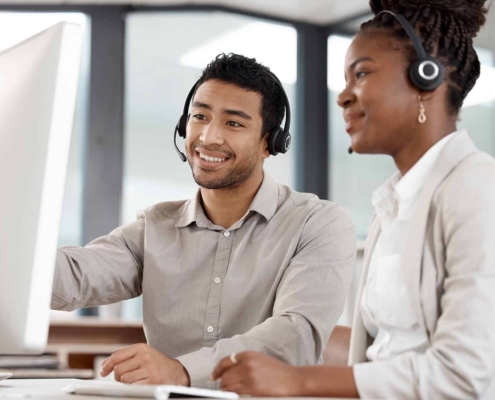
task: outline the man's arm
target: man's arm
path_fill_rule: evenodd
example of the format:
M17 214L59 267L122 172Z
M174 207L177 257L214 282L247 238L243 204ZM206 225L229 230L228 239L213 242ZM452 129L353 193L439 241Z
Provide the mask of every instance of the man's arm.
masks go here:
M135 297L141 294L141 283L143 271L144 225L144 216L140 215L138 221L117 228L108 235L100 237L84 247L66 247L58 249L52 295L51 309L70 311L80 308L109 304Z
M278 289L273 311L273 316L244 334L220 340L211 348L203 348L197 351L177 358L188 371L192 386L212 387L211 374L217 363L224 357L233 352L237 353L248 350L262 352L293 365L305 365L319 362L332 330L341 314L351 279L356 252L356 243L355 228L346 213L340 207L329 204L322 207L309 218L305 226L296 252L284 274Z

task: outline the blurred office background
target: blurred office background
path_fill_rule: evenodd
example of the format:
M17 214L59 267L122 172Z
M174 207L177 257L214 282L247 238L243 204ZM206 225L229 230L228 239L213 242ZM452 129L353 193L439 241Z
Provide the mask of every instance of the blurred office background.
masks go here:
M2 0L0 4L0 51L62 20L71 21L85 26L86 38L61 228L60 245L82 245L120 225L134 220L137 211L159 202L192 197L197 189L188 165L180 161L173 146L173 131L182 111L186 95L208 62L221 52L234 52L253 57L271 68L282 80L292 106L293 116L292 122L293 146L288 154L269 158L265 170L277 180L298 190L311 192L340 204L348 211L357 227L358 241L364 242L373 210L370 200L372 192L396 170L390 157L348 155L349 140L336 98L345 85L343 71L345 53L360 24L371 17L367 0L255 0L192 1L150 0L128 3L116 0L63 1L59 0L30 1ZM468 129L475 142L483 150L495 156L495 13L491 12L488 23L475 41L482 64L482 76L462 111L459 126ZM100 316L119 315L130 320L142 318L140 298L114 307L100 309ZM353 297L352 289L341 323L349 323ZM358 258L355 281L360 269ZM95 315L97 309L84 312Z

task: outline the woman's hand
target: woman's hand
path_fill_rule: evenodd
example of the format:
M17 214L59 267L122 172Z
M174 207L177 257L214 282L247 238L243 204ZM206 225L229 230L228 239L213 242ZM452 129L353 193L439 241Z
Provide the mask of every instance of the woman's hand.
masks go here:
M291 366L261 353L253 352L245 352L235 355L235 364L230 357L223 358L214 371L212 377L213 380L221 379L220 388L223 390L235 392L241 394L248 394L254 396L273 396L277 397L296 396L300 395L302 391L303 377L297 367Z

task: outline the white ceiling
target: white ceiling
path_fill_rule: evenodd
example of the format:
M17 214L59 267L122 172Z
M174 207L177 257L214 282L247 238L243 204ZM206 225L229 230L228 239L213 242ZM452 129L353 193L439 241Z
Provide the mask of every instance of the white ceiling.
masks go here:
M364 12L369 10L369 4L367 0L348 0L344 1L340 0L127 0L129 1L121 0L0 0L0 4L61 4L65 5L76 4L126 4L154 6L158 5L167 6L202 5L210 5L222 6L240 9L251 12L265 14L281 18L304 22L308 22L322 25L326 25Z
M139 6L185 6L189 5L200 6L221 6L239 9L250 12L272 16L289 20L312 23L322 25L327 25L369 12L369 0L248 0L0 0L0 5L5 4L33 4L38 5L49 4L53 5L57 4L64 5L78 4L99 5L112 5L123 4ZM475 45L495 51L495 9L488 14L488 22L475 40ZM361 21L348 26L357 29Z

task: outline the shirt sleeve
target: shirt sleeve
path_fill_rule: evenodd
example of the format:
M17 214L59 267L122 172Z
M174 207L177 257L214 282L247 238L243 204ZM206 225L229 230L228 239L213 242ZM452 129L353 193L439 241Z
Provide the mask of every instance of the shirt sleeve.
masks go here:
M431 340L431 345L424 354L409 352L385 361L357 364L352 368L359 394L363 398L438 399L456 399L481 398L495 374L495 248L493 241L495 234L495 187L490 182L495 182L495 169L491 161L464 172L444 188L439 204L445 249L445 261L446 277L443 283L444 292L440 302L441 314Z
M220 360L233 352L252 351L262 352L278 359L294 365L304 365L320 363L330 335L342 311L350 283L356 254L356 238L354 226L345 212L339 207L332 203L319 208L307 221L298 244L296 253L290 261L277 290L272 317L243 334L220 340L212 347L204 348L177 358L189 372L192 386L215 388L214 384L210 379L212 371Z
M109 234L93 241L84 247L65 247L58 249L52 293L51 309L70 311L80 308L91 307L109 304L139 296L142 290L144 235L144 215L140 214L137 221L123 226L116 229Z

